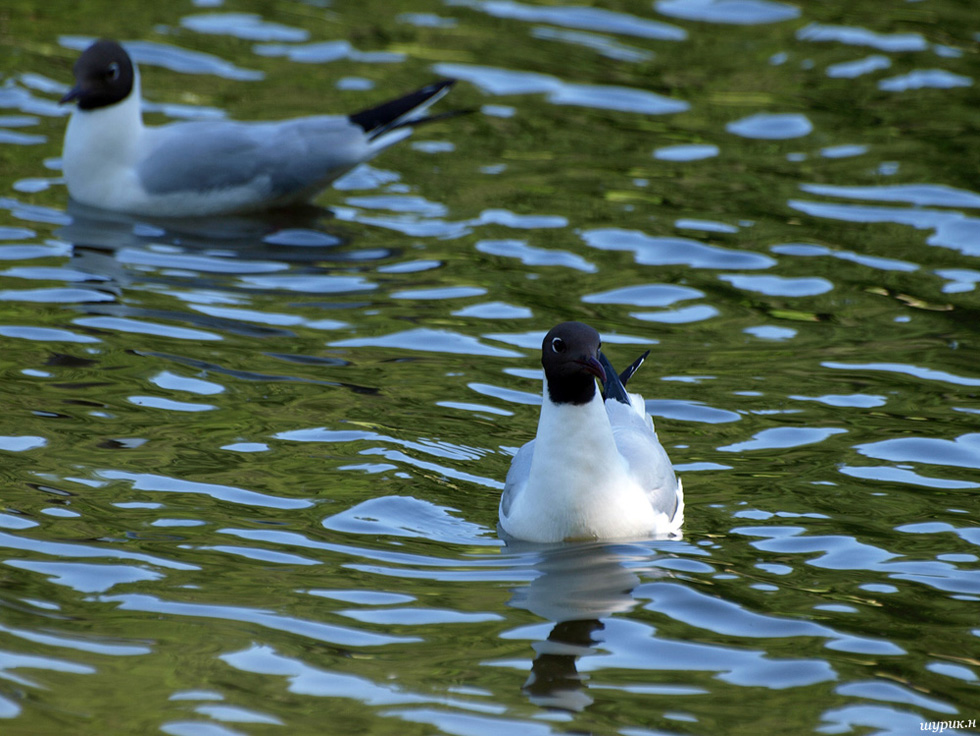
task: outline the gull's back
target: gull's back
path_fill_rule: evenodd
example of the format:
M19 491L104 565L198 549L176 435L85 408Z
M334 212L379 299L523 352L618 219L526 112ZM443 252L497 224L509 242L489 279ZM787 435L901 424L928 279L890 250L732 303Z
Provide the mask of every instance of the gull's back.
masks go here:
M148 155L137 164L138 178L149 195L160 195L227 190L238 188L253 189L256 198L280 201L299 200L345 173L371 154L371 148L362 130L344 116L314 116L278 122L193 121L146 129Z
M605 406L618 451L628 464L631 477L646 491L653 507L672 516L676 509L678 482L667 454L657 437L652 420L645 410L642 397L638 394L629 394L632 403L628 405L614 399L606 399Z

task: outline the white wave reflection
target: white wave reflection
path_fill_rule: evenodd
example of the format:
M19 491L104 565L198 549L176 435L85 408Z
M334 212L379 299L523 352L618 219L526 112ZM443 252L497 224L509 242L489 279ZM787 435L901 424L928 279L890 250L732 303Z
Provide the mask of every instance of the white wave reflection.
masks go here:
M800 189L809 193L833 197L889 202L901 202L921 206L932 206L980 208L980 194L967 190L941 185L920 183L912 184L868 186L852 186L801 184Z
M441 626L459 623L480 623L494 621L500 621L505 618L499 614L484 612L468 612L442 608L420 608L406 607L394 608L390 607L379 609L348 609L335 611L337 614L362 623L389 626L425 626L432 625Z
M307 40L309 32L304 29L288 26L264 20L259 14L249 13L224 12L220 13L206 13L183 16L179 25L198 33L217 35L226 35L245 40L264 41L302 42Z
M478 217L469 223L473 225L500 225L516 229L534 229L567 227L569 223L568 219L561 215L529 214L520 214L501 208L484 209Z
M195 549L219 552L220 553L243 557L257 562L293 566L312 566L321 564L321 562L298 555L260 548L231 545L203 545Z
M957 250L968 256L980 255L980 219L967 217L960 212L913 207L905 208L817 202L798 200L790 200L786 203L791 207L812 216L852 222L873 223L888 222L911 226L920 229L934 229L935 233L927 238L926 243Z
M741 290L756 292L771 296L798 297L814 296L831 291L834 287L833 283L821 277L792 277L768 276L756 276L733 274L726 274L718 277Z
M367 52L356 49L348 41L339 40L299 44L271 43L257 44L253 50L258 56L277 57L285 57L295 62L314 64L327 63L344 59L362 63L399 63L406 59L405 53L379 51Z
M820 150L820 155L826 158L835 159L847 158L866 154L869 150L868 145L858 144L839 144L825 147Z
M101 316L75 318L72 323L82 326L104 330L171 338L180 340L199 341L220 341L222 337L214 333L188 328L123 317Z
M481 319L493 319L504 320L527 319L533 317L533 312L529 308L510 304L505 302L494 301L468 306L453 312L453 316L466 317L473 317Z
M857 445L853 448L860 454L877 459L899 462L914 462L957 467L980 469L980 433L968 433L951 440L923 437L902 437Z
M800 9L796 6L770 0L658 0L653 4L657 11L666 15L685 19L712 23L742 25L752 25L774 23L795 19L800 16Z
M284 726L285 722L278 718L260 713L255 710L224 705L200 705L195 708L195 712L223 722L264 724ZM202 736L206 730L199 724L195 723L188 728L186 736ZM175 728L174 722L170 722L161 727L161 731L176 736L181 736Z
M497 17L533 22L544 22L561 26L661 40L683 41L688 37L684 29L664 23L606 9L577 5L538 6L506 0L448 0L448 4L469 7Z
M606 36L580 31L568 31L545 26L540 26L532 29L532 35L536 38L563 42L591 49L608 58L629 63L635 63L647 61L653 58L654 54L650 51L618 42Z
M646 265L688 265L694 268L717 269L766 269L776 264L776 260L761 254L709 245L685 238L652 236L641 231L616 228L600 228L581 231L580 236L587 245L602 250L614 250L633 251L637 264Z
M74 558L108 558L139 561L165 568L185 571L201 569L196 566L174 561L151 555L119 549L109 546L88 545L77 543L55 542L24 536L9 534L0 532L0 548L10 548L48 555L53 557ZM10 560L6 564L17 562L21 564L26 561Z
M680 218L674 221L674 226L679 229L684 229L697 230L707 232L733 234L739 232L739 227L726 223L709 220L705 220L689 218Z
M264 79L265 75L260 71L241 68L214 55L198 51L194 51L163 43L139 40L121 42L128 52L139 65L159 66L176 72L188 74L209 74L240 81L255 81ZM93 37L63 35L58 38L59 44L66 48L82 51L98 39Z
M878 88L885 91L898 92L930 88L941 89L949 89L973 86L972 78L957 74L941 69L919 69L905 74L878 81Z
M0 450L8 452L23 452L43 447L48 444L48 440L42 436L24 435L4 435L0 437Z
M231 486L186 480L148 473L136 473L118 470L106 469L95 471L95 476L108 480L120 480L130 482L134 490L172 493L199 494L230 503L287 510L307 508L313 505L312 501L305 499L287 498L274 496Z
M524 265L533 266L561 266L589 273L594 273L598 271L597 267L580 256L566 251L538 248L528 245L525 241L515 240L482 240L475 245L477 251L497 256L519 259Z
M134 656L148 654L153 650L142 644L123 644L101 637L88 637L64 635L50 631L40 632L27 629L17 628L0 625L0 632L38 644L81 651L110 656Z
M275 435L277 439L301 442L353 442L370 441L396 445L412 451L450 460L471 461L488 454L489 450L427 439L409 440L392 437L365 430L331 430L321 427L281 432ZM397 449L382 446L365 448L358 451L361 456L381 456L402 466L406 465L447 477L496 489L503 488L498 480L477 475L443 464L421 459ZM363 466L344 466L340 470L364 469Z
M899 684L874 680L869 680L842 684L836 690L837 694L854 697L860 697L878 701L901 703L922 708L935 713L954 714L959 712L956 708L933 698L927 697Z
M267 275L245 276L241 280L245 286L260 289L280 289L299 293L332 294L353 293L377 289L377 284L370 282L359 276L336 276L320 274L285 274L283 275Z
M726 128L729 132L742 137L753 139L781 140L802 137L810 134L813 130L813 125L805 115L798 113L784 113L780 114L758 113L726 124Z
M103 595L98 597L98 602L118 604L118 609L125 611L139 611L171 616L218 619L229 621L238 621L327 643L355 647L374 647L418 641L415 637L406 637L375 633L331 624L278 614L268 610L250 607L171 601L147 594L123 594L119 595Z
M922 522L903 525L895 528L897 532L916 534L925 534L948 533L954 534L970 544L980 546L980 527L970 526L958 527L945 522ZM958 555L960 562L973 562L977 560L976 556L964 555Z
M880 70L890 68L892 61L887 57L879 54L875 54L858 60L833 64L827 67L826 72L827 76L834 78L842 78L851 79Z
M892 580L909 580L942 591L975 595L980 593L980 570L958 568L955 564L937 560L914 560L844 535L811 535L802 527L740 527L732 529L731 533L762 538L751 543L753 547L768 552L806 556L805 564L820 568L882 573Z
M445 543L471 545L475 543L497 545L497 540L488 538L489 530L483 526L466 521L455 514L456 510L442 507L411 497L387 496L367 500L324 520L323 524L326 528L347 533L377 536L413 537L438 540Z
M608 304L625 304L643 307L660 307L669 306L679 301L702 298L705 294L697 289L669 284L647 284L619 288L596 294L589 294L582 297L582 301L587 303Z
M776 244L769 249L776 254L806 257L817 257L824 256L831 257L886 271L902 271L909 272L918 270L919 265L896 259L865 255L843 250L835 250L824 246L800 243Z
M97 670L93 667L45 656L22 654L7 650L0 650L0 679L8 680L20 685L34 687L41 687L38 683L13 673L12 670L28 668L27 669L77 674L94 674ZM19 713L19 707L8 701L16 710L13 714ZM5 707L0 703L0 714Z
M667 418L675 420L712 424L726 423L740 421L743 417L736 412L711 406L700 401L692 400L668 399L650 399L645 402L648 412L653 416Z
M159 573L134 566L111 565L65 562L47 562L27 560L8 560L4 563L13 567L32 571L47 576L50 582L60 585L64 585L80 592L104 592L118 585L136 582L160 580L163 576Z
M788 398L801 401L812 401L835 407L846 408L874 408L882 406L886 403L886 397L880 395L854 394L843 395L839 394L829 394L815 397L800 395L790 395Z
M902 52L923 51L928 49L928 43L920 33L879 33L860 27L827 25L819 23L811 23L797 31L797 39L814 42L837 42L852 45L867 46L888 52Z
M758 638L816 637L826 639L828 648L857 653L895 656L907 654L902 648L888 641L843 634L821 624L801 619L754 612L737 603L721 599L698 590L689 585L673 582L653 582L640 585L634 592L635 597L649 600L645 607L659 614L668 616L680 622L725 636Z
M977 282L980 282L980 272L972 269L938 269L933 273L949 281L942 288L943 293L960 293L975 290Z
M119 263L141 266L152 266L163 269L185 269L197 272L227 274L255 274L279 272L289 269L289 265L283 262L247 260L230 254L226 256L213 256L179 253L169 248L143 248L123 247L116 252L115 257Z
M212 395L219 394L225 391L225 387L210 381L176 374L168 370L164 370L149 379L150 383L158 386L163 389L188 392L200 395Z
M723 452L741 452L774 449L784 449L819 443L834 435L844 433L848 430L838 428L777 427L760 431L749 440L716 448Z
M64 287L54 287L50 288L22 289L12 289L0 290L0 301L28 302L41 303L88 303L111 302L116 301L116 296L110 293L91 289Z
M161 397L133 395L126 397L127 401L137 406L164 410L166 411L187 412L191 413L218 410L217 405L178 401Z
M936 489L969 489L980 488L980 483L968 481L946 479L923 475L907 468L901 468L889 466L864 466L842 465L837 468L843 474L851 477L890 483L896 483Z
M83 335L62 329L22 325L5 325L0 327L0 336L36 341L47 342L94 343L100 343L100 339L87 335Z
M0 145L39 145L47 142L47 137L42 135L35 135L0 129ZM20 185L20 191L25 191L23 183L26 180L21 180Z
M711 144L676 144L678 145L664 146L653 151L653 157L660 160L681 162L701 160L715 157L719 155L720 150L718 146Z
M580 106L652 115L659 115L683 112L689 109L690 105L684 101L666 97L647 90L619 86L575 84L563 81L556 77L540 73L458 63L440 63L435 66L436 73L468 81L491 95L543 94L554 104Z
M501 357L522 357L520 353L483 344L476 338L449 331L425 328L416 328L379 337L352 338L331 342L330 347L370 347L389 348L433 352Z
M833 361L827 361L820 364L824 367L841 370L874 371L902 374L925 380L951 383L966 386L980 386L980 378L967 377L943 371L910 364L879 362L867 363L845 363Z
M684 324L707 320L719 315L720 311L715 307L708 305L694 305L676 309L653 312L631 312L630 316L642 321L669 324Z
M227 664L241 671L287 678L289 682L288 690L294 693L322 697L334 697L354 699L369 705L389 705L424 701L422 697L403 692L398 685L378 686L366 678L324 670L307 664L298 659L283 656L267 645L253 645L247 649L218 656Z
M419 300L424 301L470 298L485 295L488 291L484 287L464 286L449 286L424 289L410 289L391 292L389 296L393 299Z

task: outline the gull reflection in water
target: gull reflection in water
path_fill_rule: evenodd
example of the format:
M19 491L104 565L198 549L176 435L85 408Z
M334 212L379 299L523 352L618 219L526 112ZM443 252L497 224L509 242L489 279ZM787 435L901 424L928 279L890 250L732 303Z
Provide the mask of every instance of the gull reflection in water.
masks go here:
M79 248L111 252L126 248L134 248L165 244L190 252L198 252L216 249L229 249L240 257L267 257L274 255L289 261L322 258L324 248L332 248L345 243L346 238L325 228L336 229L336 223L330 210L313 206L237 215L187 218L166 218L140 217L93 208L69 200L65 220L56 234L65 241Z
M77 272L91 275L90 287L107 295L103 301L119 301L123 291L135 283L157 283L170 287L176 282L206 289L223 276L228 278L258 276L287 272L298 275L328 275L338 268L391 257L396 251L390 248L357 249L350 246L351 236L344 224L337 221L330 210L309 206L239 215L187 218L165 218L139 217L92 208L70 200L55 235L71 247L71 267Z
M554 623L548 638L533 644L536 655L523 690L531 702L540 706L578 712L587 708L594 701L585 690L586 676L578 672L578 658L597 653L596 645L601 642L602 618L630 611L637 603L631 593L640 582L637 572L643 572L646 576L666 573L650 564L660 555L652 547L636 544L571 544L546 547L509 542L506 551L537 556L533 567L541 574L528 585L515 590L509 605L529 611Z

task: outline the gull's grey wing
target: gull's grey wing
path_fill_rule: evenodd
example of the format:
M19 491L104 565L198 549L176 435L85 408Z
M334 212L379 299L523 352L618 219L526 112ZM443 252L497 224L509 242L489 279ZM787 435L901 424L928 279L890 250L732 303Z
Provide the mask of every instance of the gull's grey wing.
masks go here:
M632 477L645 489L654 507L673 516L677 505L677 481L670 459L658 439L651 420L638 414L632 407L614 400L607 400L605 405L612 429L617 448L628 464Z
M138 166L139 179L149 194L160 194L205 192L240 187L253 187L257 198L285 202L309 197L352 168L409 135L413 126L469 111L452 111L439 115L425 116L425 111L448 92L456 80L446 79L350 116L320 115L275 122L193 121L146 129L153 150Z
M530 474L531 462L533 457L535 440L531 440L519 449L513 460L505 480L505 485L500 502L500 510L503 516L509 515L510 508L513 501L525 488Z
M146 131L151 135L152 151L138 166L138 175L145 189L152 194L211 191L252 185L266 190L266 195L283 198L315 191L352 168L372 153L363 130L344 116L315 116L273 123L250 123L227 121L177 123Z
M622 374L617 374L607 357L600 351L599 358L604 370L603 394L606 408L617 449L626 461L631 475L646 491L653 506L673 517L677 507L677 480L668 456L658 439L652 421L643 407L642 396L627 393L625 385L649 354L648 350L630 365Z

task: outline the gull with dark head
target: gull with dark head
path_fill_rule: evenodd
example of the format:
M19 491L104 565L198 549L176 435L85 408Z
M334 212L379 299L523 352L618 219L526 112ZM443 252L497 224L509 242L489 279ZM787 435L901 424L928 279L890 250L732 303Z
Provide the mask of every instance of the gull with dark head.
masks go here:
M64 136L63 167L70 196L84 205L131 214L170 217L229 214L299 204L306 202L344 173L410 135L413 126L456 113L426 116L424 111L448 92L454 80L442 80L399 98L351 115L319 115L272 122L188 121L153 127L143 125L139 71L126 51L116 41L99 40L86 49L74 65L75 85L60 102L77 102Z
M599 332L582 322L564 322L551 329L542 342L542 363L545 375L542 406L536 437L522 447L513 459L499 506L500 528L506 538L545 543L581 540L607 540L678 536L683 521L684 502L682 487L658 438L641 396L626 392L625 384L647 356L643 355L619 376L602 353ZM597 389L596 379L603 383L602 393Z

